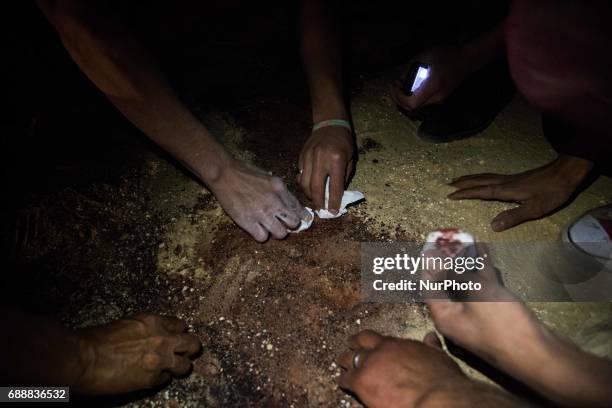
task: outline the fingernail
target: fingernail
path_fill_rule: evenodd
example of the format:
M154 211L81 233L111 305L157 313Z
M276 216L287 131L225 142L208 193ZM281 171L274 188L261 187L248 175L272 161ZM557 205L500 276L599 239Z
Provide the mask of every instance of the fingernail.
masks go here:
M491 224L493 230L495 231L499 231L503 230L505 226L505 222L502 220L494 220Z

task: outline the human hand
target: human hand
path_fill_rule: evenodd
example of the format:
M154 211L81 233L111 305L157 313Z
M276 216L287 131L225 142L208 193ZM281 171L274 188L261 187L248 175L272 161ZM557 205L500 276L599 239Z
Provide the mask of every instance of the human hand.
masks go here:
M74 391L80 394L97 395L120 394L154 387L165 383L173 376L181 376L187 374L191 368L190 358L200 350L201 346L196 336L185 333L186 326L181 320L174 318L142 313L102 326L76 330L76 334L82 345L84 368L82 374L73 387Z
M236 224L245 230L256 240L260 242L266 241L271 234L274 239L282 239L288 235L287 228L293 229L300 225L300 219L307 216L306 210L288 190L282 179L273 176L257 168L251 167L234 160L230 165L226 166L217 180L209 187L223 208Z
M591 169L593 164L586 160L571 156L561 155L558 159L542 167L513 175L490 174L489 173L463 176L455 179L450 185L458 189L447 197L454 200L469 199L496 200L520 203L518 207L501 212L493 219L491 226L494 231L503 231L526 221L536 219L546 215L559 208L568 201Z
M317 209L325 208L325 190L326 180L329 175L330 180L328 209L335 214L339 209L345 188L354 168L354 157L355 151L353 138L349 130L340 126L326 126L313 132L304 145L299 160L299 166L301 173L298 178L305 193L313 202Z
M386 337L370 330L365 330L350 338L348 342L349 350L338 356L338 364L345 370L338 379L339 386L355 393L367 407L413 407L441 388L461 388L469 382L456 363L439 348L431 345L431 340L427 344L417 341Z
M460 47L452 46L434 48L418 55L410 62L406 66L400 80L396 80L391 86L391 96L397 105L407 110L413 110L427 105L440 103L455 90L464 79L468 75L469 71L463 51ZM410 96L403 92L403 82L413 62L416 61L429 65L430 69L429 76L417 90Z

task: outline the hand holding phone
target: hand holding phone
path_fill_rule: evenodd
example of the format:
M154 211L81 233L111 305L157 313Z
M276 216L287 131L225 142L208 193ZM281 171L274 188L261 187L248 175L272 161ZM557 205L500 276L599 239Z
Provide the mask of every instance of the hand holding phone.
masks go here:
M440 103L454 91L468 74L465 55L459 47L439 47L428 50L414 57L413 62L408 65L403 76L393 83L391 89L391 97L400 107L408 111L416 110L429 105Z
M417 91L427 79L429 77L430 69L429 65L422 63L417 61L412 64L409 70L402 83L404 93L409 96L413 95L415 91Z

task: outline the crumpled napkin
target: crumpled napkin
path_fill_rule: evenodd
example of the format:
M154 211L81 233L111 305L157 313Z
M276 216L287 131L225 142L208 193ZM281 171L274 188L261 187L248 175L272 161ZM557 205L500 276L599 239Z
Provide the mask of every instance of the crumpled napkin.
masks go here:
M441 249L445 256L454 257L458 256L460 253L467 249L465 256L475 258L477 255L476 251L474 247L475 240L473 235L458 228L442 228L429 233L421 253L425 253L427 251L437 249Z
M302 219L300 226L296 229L289 232L296 233L309 229L313 222L315 213L320 219L330 219L339 217L347 213L347 206L358 202L366 198L364 194L358 191L345 191L341 200L341 204L337 214L332 213L326 209L321 209L315 211L308 207L305 207L310 216L306 219ZM325 198L325 207L328 208L329 192L329 176L326 181Z

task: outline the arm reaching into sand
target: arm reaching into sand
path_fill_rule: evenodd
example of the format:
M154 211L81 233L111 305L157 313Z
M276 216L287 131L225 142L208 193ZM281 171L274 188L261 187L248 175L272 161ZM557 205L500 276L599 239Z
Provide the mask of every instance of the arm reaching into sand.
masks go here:
M329 0L301 0L299 6L299 30L300 46L303 64L309 84L312 107L313 123L317 124L332 119L340 119L348 122L349 118L343 95L342 60L342 49L337 24L334 20L334 10ZM338 212L345 187L354 169L355 144L351 131L345 127L334 125L314 130L304 145L299 160L299 167L302 172L299 178L300 183L307 196L312 199L317 208L326 208L324 202L326 179L330 177L330 191L328 208L334 213Z
M134 40L124 25L114 21L92 2L73 0L39 0L38 4L59 34L64 45L76 63L93 82L125 116L149 137L172 155L209 187L230 217L258 241L264 241L271 235L279 240L287 235L287 227L294 228L299 225L303 209L298 201L287 189L283 181L260 170L249 167L233 158L223 147L184 105L145 50Z

